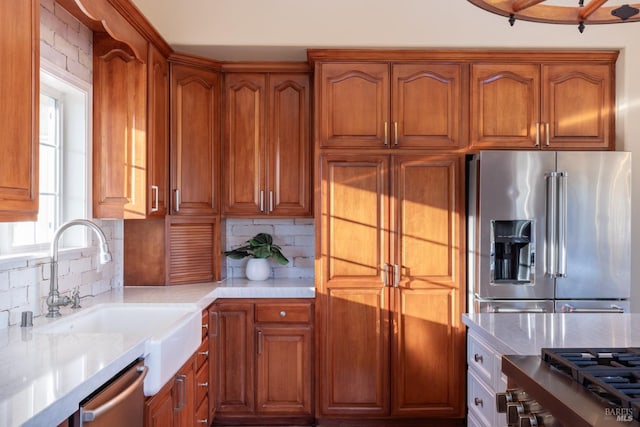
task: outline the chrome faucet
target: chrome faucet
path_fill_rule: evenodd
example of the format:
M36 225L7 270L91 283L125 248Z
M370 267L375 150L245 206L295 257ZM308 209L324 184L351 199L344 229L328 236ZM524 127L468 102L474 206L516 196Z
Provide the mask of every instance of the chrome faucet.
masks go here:
M107 243L106 238L100 227L93 222L85 219L75 219L62 224L54 233L50 249L51 264L50 285L50 290L46 302L48 306L48 312L46 317L57 317L61 316L60 311L60 306L65 306L72 303L72 299L67 296L61 297L58 290L57 269L58 271L58 242L62 233L71 226L78 225L83 225L88 227L95 232L99 240L99 260L100 264L106 264L112 260Z

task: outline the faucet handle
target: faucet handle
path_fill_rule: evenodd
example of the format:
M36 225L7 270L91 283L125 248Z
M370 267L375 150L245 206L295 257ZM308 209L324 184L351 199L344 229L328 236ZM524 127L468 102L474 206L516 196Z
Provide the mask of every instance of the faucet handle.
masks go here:
M79 288L78 286L74 288L71 298L71 302L72 302L71 308L81 308L80 301L81 297L80 296Z

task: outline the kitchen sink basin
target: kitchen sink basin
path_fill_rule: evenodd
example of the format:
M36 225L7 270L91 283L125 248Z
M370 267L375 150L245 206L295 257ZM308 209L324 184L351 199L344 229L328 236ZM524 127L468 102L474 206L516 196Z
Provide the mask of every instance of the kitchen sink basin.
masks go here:
M145 365L149 368L144 383L144 392L146 396L155 395L163 385L167 383L199 346L201 342L201 312L195 304L101 304L33 329L33 333L50 334L112 334L135 335L148 338L145 344Z

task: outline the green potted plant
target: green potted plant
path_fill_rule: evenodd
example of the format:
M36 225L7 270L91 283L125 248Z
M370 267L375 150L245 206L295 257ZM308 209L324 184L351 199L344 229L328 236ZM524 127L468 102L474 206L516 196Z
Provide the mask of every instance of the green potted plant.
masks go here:
M259 233L249 240L244 245L229 251L225 251L224 254L233 259L242 259L246 257L250 258L247 264L245 272L248 279L253 280L266 280L270 274L270 268L267 262L267 258L271 258L281 265L286 265L289 261L282 253L280 246L273 244L273 239L271 235L267 233Z

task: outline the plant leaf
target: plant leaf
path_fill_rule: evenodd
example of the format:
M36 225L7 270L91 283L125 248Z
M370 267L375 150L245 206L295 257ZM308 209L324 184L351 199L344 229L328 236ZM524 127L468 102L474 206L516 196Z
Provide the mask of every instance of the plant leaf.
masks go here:
M251 254L247 251L239 248L234 250L229 251L225 251L224 254L230 258L235 259L242 259L245 257L251 256Z
M272 248L271 255L274 260L280 265L284 265L288 264L289 260L284 256L280 250L280 248L274 245Z
M272 255L271 246L267 245L263 245L265 246L256 247L253 252L254 252L254 256L257 258L267 258Z

